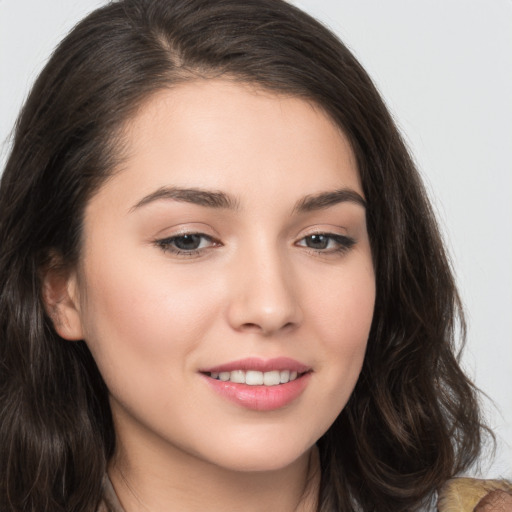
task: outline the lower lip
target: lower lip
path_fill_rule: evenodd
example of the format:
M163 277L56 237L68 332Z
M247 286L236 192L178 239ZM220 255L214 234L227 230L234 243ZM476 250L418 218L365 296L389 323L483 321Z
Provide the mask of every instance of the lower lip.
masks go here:
M290 404L298 398L305 389L310 379L311 373L306 373L300 377L287 383L274 386L267 386L261 385L253 386L214 379L206 375L203 376L208 384L213 390L223 397L236 404L247 409L258 411L271 411L280 409Z

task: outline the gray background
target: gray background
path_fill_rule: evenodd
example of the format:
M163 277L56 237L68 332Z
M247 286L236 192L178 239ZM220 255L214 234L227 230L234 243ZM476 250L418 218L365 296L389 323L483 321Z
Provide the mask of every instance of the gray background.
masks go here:
M415 156L435 206L454 265L469 321L468 345L463 360L464 365L479 387L492 398L484 403L489 420L499 439L496 458L483 463L482 473L488 477L512 477L512 62L512 2L508 0L327 0L295 0L297 4L329 25L354 52L376 82ZM9 145L9 134L19 109L35 77L62 36L86 13L105 2L98 0L0 0L0 168L3 168Z

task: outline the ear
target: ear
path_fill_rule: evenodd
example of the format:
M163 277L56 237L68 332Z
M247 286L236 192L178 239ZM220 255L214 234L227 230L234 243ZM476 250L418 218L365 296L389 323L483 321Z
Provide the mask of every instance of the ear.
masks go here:
M80 308L79 291L77 275L75 270L71 270L61 263L61 258L57 256L53 255L42 273L42 296L46 312L52 320L55 330L60 337L69 340L78 340L83 339L83 332Z

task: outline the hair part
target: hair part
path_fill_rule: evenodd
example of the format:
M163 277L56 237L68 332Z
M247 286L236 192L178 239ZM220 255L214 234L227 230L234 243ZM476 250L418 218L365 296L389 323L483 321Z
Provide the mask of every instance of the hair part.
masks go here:
M457 324L464 335L464 321L450 266L424 188L398 131L370 78L345 46L321 24L282 0L119 0L91 13L63 40L37 80L16 124L14 143L0 186L0 490L0 509L11 511L61 512L94 510L101 496L101 480L116 445L107 389L84 342L63 341L56 333L41 297L41 273L57 253L63 266L70 268L79 261L84 210L90 198L112 173L120 170L128 149L123 138L123 128L155 93L195 79L229 78L277 93L300 97L322 108L346 134L355 153L367 204L367 222L375 268L377 293L374 318L362 372L350 401L319 443L322 472L319 511L377 510L395 512L415 509L427 501L448 478L468 467L478 455L482 429L474 387L458 366L454 339Z

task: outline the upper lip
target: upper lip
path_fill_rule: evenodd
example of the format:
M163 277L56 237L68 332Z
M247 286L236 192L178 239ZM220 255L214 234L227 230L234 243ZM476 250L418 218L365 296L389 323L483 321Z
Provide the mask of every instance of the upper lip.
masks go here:
M211 367L201 369L200 372L204 373L221 372L229 372L237 370L249 371L249 370L265 372L280 370L278 371L286 370L295 371L299 373L304 373L310 371L311 367L301 363L291 358L285 357L281 357L269 359L263 359L254 357L250 357L218 365Z

